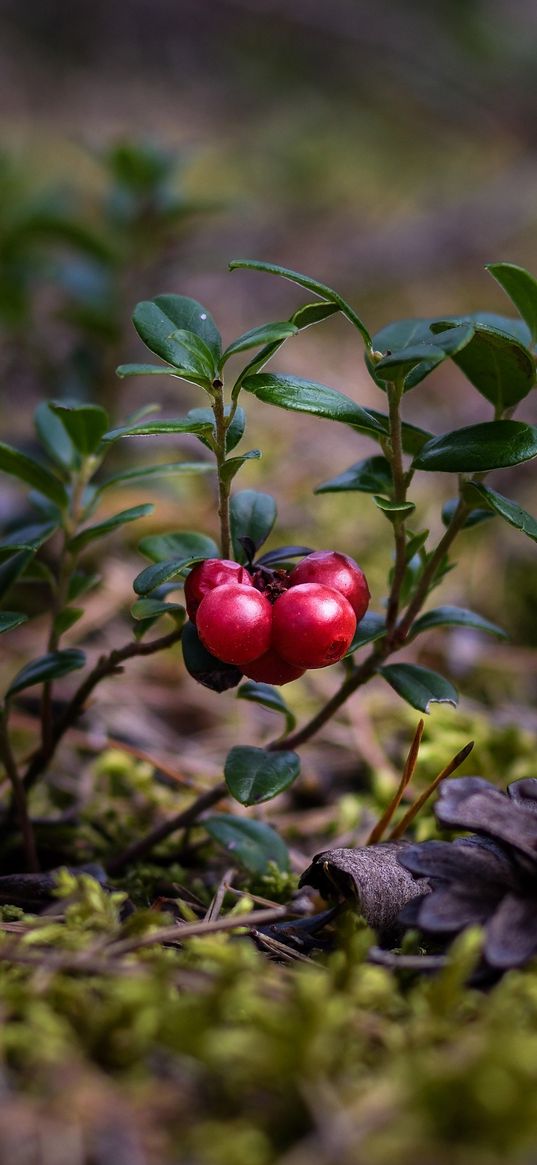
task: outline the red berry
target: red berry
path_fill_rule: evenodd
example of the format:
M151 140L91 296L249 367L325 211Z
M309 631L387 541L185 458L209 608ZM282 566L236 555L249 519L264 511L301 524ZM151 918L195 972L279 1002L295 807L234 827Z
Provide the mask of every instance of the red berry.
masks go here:
M359 566L350 556L335 551L319 551L308 554L292 571L290 577L290 586L306 583L318 583L336 590L346 598L355 612L358 622L362 619L368 607L370 596L368 585L364 574Z
M247 570L237 562L224 559L207 559L194 566L186 578L184 587L187 612L191 620L195 621L197 611L200 604L205 595L216 587L231 582L239 583L245 585L253 585L251 578Z
M278 654L290 663L302 668L319 668L330 665L342 658L352 641L356 626L356 616L348 600L335 589L316 583L304 583L292 587L279 597L273 607L273 624L272 645Z
M242 670L247 677L256 681L280 686L296 679L303 675L305 670L290 663L279 656L272 647L258 658L244 665Z
M241 665L256 659L267 651L270 644L273 608L267 598L252 586L231 582L212 589L204 596L197 611L196 624L200 639L209 652L223 662Z

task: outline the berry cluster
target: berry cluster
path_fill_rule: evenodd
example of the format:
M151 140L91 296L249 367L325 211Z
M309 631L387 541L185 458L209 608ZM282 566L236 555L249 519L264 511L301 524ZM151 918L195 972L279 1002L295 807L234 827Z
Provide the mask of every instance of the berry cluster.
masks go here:
M248 678L280 686L301 676L309 668L321 668L339 661L350 647L358 622L366 612L370 596L365 576L353 558L337 552L320 551L311 553L290 571L270 569L264 566L246 568L233 561L222 559L207 559L194 567L185 581L185 595L188 614L195 625L202 644L217 660L239 667Z

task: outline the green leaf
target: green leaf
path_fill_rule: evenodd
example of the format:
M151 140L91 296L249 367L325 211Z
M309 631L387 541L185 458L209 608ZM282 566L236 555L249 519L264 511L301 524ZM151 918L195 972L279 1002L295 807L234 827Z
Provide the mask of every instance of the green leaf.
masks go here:
M83 529L69 541L69 550L78 552L91 542L104 536L127 523L134 521L153 512L155 506L151 504L142 504L121 511L107 519L90 527Z
M456 706L458 702L458 695L456 689L449 681L432 670L413 664L400 663L385 666L380 669L382 675L396 692L413 707L425 713L429 711L430 704L434 702L449 703Z
M537 281L523 268L513 263L499 263L487 264L486 268L507 294L512 301L530 330L532 342L537 344Z
M84 608L79 608L67 607L57 615L54 621L54 633L59 636L63 635L69 629L79 620L84 613Z
M528 349L511 335L476 321L474 336L464 349L453 355L454 361L480 393L500 411L513 407L527 395L536 382L535 361Z
M476 497L482 503L516 529L527 535L532 540L537 541L537 520L519 505L491 488L480 483L469 483L465 489L465 495L472 499Z
M253 490L244 490L236 493L232 496L230 506L230 521L233 549L236 560L242 563L247 560L240 538L248 538L253 542L257 551L269 536L277 516L276 504L273 497L269 494Z
M85 653L78 649L67 649L59 651L52 652L36 659L27 665L15 676L6 693L6 699L10 698L19 692L33 685L48 682L65 675L84 666L85 662Z
M176 321L182 317L182 312L174 310L173 301L184 297L160 296L156 300L140 302L136 307L133 316L133 323L141 338L150 350L173 366L183 379L187 379L204 387L210 387L218 372L218 363L214 352L200 335ZM198 315L199 323L203 314L208 318L203 308Z
M469 314L467 318L475 321L479 324L483 324L495 330L511 336L527 348L531 346L531 333L525 322L521 319L515 319L490 312L479 311Z
M0 442L0 470L23 481L52 501L62 510L68 506L68 495L62 482L44 466L9 445Z
M470 426L433 438L423 446L413 464L414 468L430 471L463 472L479 472L516 465L529 460L537 455L537 427L513 420L501 420Z
M156 420L128 425L128 424L106 433L103 440L107 442L113 442L124 437L184 433L202 434L210 432L213 427L212 423L203 421L193 420L187 417L170 420Z
M367 347L371 349L371 338L365 325L349 304L336 292L328 286L298 272L273 264L249 260L234 260L229 264L230 270L239 269L247 269L274 274L291 281L311 291L322 299L332 304L358 329Z
M8 547L0 549L0 600L7 594L11 587L23 573L35 554L35 549L32 547Z
M99 496L108 489L135 481L155 478L175 476L206 474L215 470L215 465L210 462L184 462L165 463L151 466L143 466L120 472L109 477L98 483L96 492Z
M0 611L0 633L3 633L13 629L27 621L28 616L24 614L6 611Z
M286 732L290 732L295 727L296 719L279 691L271 685L265 683L248 680L238 689L237 697L259 704L272 711L282 714L285 718Z
M385 617L373 612L367 612L357 626L353 640L346 653L344 659L350 656L357 650L362 647L383 637L386 633Z
M387 355L375 365L374 370L376 382L403 380L405 392L417 385L435 368L449 357L464 349L474 335L475 327L472 323L466 322L454 327L449 327L437 333L429 329L425 338L416 343L411 343Z
M243 388L263 401L288 410L309 414L343 423L375 437L388 433L370 411L362 408L345 395L333 389L315 382L285 375L275 375L261 373L244 378Z
M270 800L292 784L300 773L300 761L297 753L289 751L271 752L258 747L238 746L231 749L226 758L224 772L226 783L231 794L243 805L251 805Z
M309 327L321 322L339 312L339 307L336 303L324 302L315 302L313 303L304 305L296 310L290 318L290 322L300 330L304 330Z
M494 518L495 514L489 510L482 509L478 508L473 510L468 516L465 521L462 528L465 529L470 528L487 520ZM443 524L447 527L450 523L459 505L459 498L454 498L448 500L443 506L441 515Z
M185 615L185 611L184 607L177 603L169 603L159 599L145 598L141 598L136 601L131 608L131 614L134 619L139 620L154 619L165 614L171 614L174 619Z
M42 445L49 456L65 472L69 473L77 464L78 458L73 443L60 419L55 415L49 402L41 402L34 411L34 422L37 433Z
M136 593L142 596L148 595L152 591L173 579L179 579L190 566L207 556L194 554L189 556L179 556L168 561L156 563L146 568L136 576L133 582L133 588Z
M389 492L392 486L392 477L390 465L386 458L380 455L356 462L336 477L322 483L313 490L315 494L352 491L356 491L374 494Z
M138 545L139 550L154 563L167 562L170 558L201 559L219 557L219 551L216 542L208 536L194 531L181 531L166 534L150 535L143 538Z
M259 459L262 455L260 449L253 449L237 457L227 459L221 469L221 477L225 482L230 483L245 462L254 459Z
M5 536L0 544L0 553L5 550L27 548L31 548L36 550L44 544L56 531L59 527L59 522L54 520L43 522L34 522L27 525L18 526L16 530Z
M59 418L65 429L71 442L82 456L89 456L96 451L109 425L109 417L105 410L99 406L90 404L70 405L59 402L50 402L50 407L53 413Z
M436 627L447 626L461 626L481 631L503 639L508 638L507 634L498 626L482 616L466 609L455 606L445 605L426 612L415 621L411 629L411 639L425 631Z
M182 632L181 643L185 668L192 677L199 683L213 691L221 693L237 686L243 677L241 670L234 665L224 663L207 651L199 638L195 624L189 621L185 624Z
M398 503L374 494L373 499L376 505L388 518L395 517L402 517L410 515L416 508L415 503L410 502Z
M169 294L163 294L155 297L152 301L172 325L172 330L183 330L195 334L211 352L215 364L219 363L222 347L221 337L213 318L204 306L194 299L184 296Z
M97 573L87 573L83 571L76 571L71 576L69 581L67 597L68 602L72 602L96 587L101 582L101 576Z
M116 375L121 379L131 376L165 375L179 378L176 368L171 365L156 365L145 363L128 363L120 365L116 368Z
M239 337L228 346L222 355L221 363L222 367L230 357L238 353L267 344L278 343L298 333L298 327L288 321L271 323L250 330Z
M223 846L231 858L240 862L243 867L253 874L263 875L268 872L271 863L275 863L281 870L288 871L290 867L289 853L285 844L274 829L262 822L220 813L204 819L203 826L214 841ZM236 922L240 926L240 916Z
M244 434L246 423L245 411L238 406L226 434L226 453L231 452L239 442ZM210 407L204 408L200 407L189 410L186 418L210 426L212 436L216 434L214 414ZM210 449L212 445L202 433L198 438ZM229 416L231 405L226 405L224 409L224 416Z

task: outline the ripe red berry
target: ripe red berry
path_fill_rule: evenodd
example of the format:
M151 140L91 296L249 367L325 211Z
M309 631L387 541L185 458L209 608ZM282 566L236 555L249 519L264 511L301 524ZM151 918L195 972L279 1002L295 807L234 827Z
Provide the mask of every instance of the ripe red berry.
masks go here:
M200 639L209 652L224 662L240 665L256 659L267 651L270 644L273 608L267 598L252 586L231 582L219 586L209 591L202 600L197 611L196 624Z
M296 679L304 674L305 669L294 665L281 658L272 647L258 658L244 665L242 670L247 677L256 681L280 686Z
M356 616L347 599L338 591L318 583L305 583L291 587L278 598L273 608L273 622L272 645L276 652L290 663L302 668L319 668L330 665L342 658L352 641L356 626Z
M198 608L205 595L216 587L231 582L239 583L245 585L253 585L251 578L247 570L235 561L223 559L207 559L194 566L186 578L184 587L187 612L191 620L195 621Z
M291 587L302 583L318 583L336 590L345 597L353 609L358 622L362 619L368 607L370 596L368 585L364 574L359 566L350 556L335 551L316 551L304 558L291 572L289 583Z

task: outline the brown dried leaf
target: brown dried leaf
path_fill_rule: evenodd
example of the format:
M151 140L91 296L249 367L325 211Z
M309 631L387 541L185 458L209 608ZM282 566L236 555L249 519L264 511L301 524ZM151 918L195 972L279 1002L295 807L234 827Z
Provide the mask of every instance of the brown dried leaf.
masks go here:
M377 845L352 849L342 848L324 851L315 856L312 863L301 877L300 885L311 885L328 900L344 901L354 906L372 928L381 932L391 931L396 925L399 913L408 901L429 891L426 879L415 880L409 872L399 863L398 856L408 843L385 842Z

